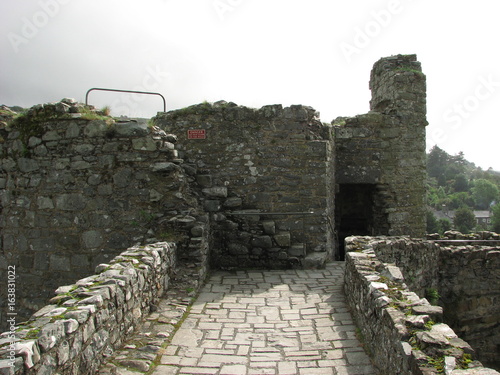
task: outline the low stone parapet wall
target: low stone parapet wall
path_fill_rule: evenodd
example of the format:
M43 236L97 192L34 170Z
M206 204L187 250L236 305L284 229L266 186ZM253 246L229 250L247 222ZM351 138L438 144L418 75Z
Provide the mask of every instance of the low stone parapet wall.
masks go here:
M456 332L474 347L481 361L486 364L500 370L500 250L499 243L495 246L477 246L465 244L457 245L442 245L441 258L439 270L439 289L440 300L445 308L445 319Z
M154 310L159 298L168 288L170 277L176 267L176 244L163 242L144 246L131 247L113 259L110 263L97 266L95 275L79 280L75 284L61 287L56 290L57 295L51 299L50 304L37 311L28 321L19 325L13 325L11 331L3 333L0 337L0 374L94 374L105 358L110 356L116 348L120 347L126 338L150 311Z
M500 374L494 370L485 368L475 358L474 351L468 343L458 337L448 325L443 323L443 308L431 305L425 298L420 297L409 289L400 268L393 264L384 263L377 257L374 247L380 239L374 238L370 240L366 238L351 237L346 240L346 264L345 289L347 300L357 324L361 338L380 372L386 374L432 374L443 373L456 375L461 374Z

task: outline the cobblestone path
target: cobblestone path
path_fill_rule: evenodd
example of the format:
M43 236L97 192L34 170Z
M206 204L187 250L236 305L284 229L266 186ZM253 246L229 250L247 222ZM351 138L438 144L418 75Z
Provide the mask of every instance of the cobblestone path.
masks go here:
M216 272L208 279L186 317L168 345L163 345L149 373L155 375L205 374L230 375L274 374L279 375L306 374L361 375L376 374L370 361L356 337L356 328L347 307L342 290L343 278L343 262L332 262L323 270L256 271ZM126 374L118 370L117 374Z

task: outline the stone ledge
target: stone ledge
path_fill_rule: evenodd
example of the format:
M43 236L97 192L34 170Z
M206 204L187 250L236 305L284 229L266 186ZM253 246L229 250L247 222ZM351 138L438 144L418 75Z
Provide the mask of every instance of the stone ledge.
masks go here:
M443 368L446 374L500 374L496 371L484 368L478 361L471 361L473 350L466 342L458 338L451 328L445 324L435 322L442 322L442 308L430 305L427 300L410 291L393 265L387 265L379 260L366 237L361 239L353 237L346 239L346 261L345 290L348 303L359 328L362 339L381 373L396 374L438 374L438 367ZM373 244L377 243L377 238L373 238ZM391 241L387 237L383 241Z
M75 284L58 288L56 296L50 300L50 304L39 310L26 322L19 325L14 333L6 332L0 335L0 373L15 374L57 373L61 375L78 373L92 374L96 372L100 364L122 345L125 339L155 306L161 296L167 290L170 277L176 266L176 244L162 242L145 246L128 248L108 264L102 264L97 267L95 275L79 280Z

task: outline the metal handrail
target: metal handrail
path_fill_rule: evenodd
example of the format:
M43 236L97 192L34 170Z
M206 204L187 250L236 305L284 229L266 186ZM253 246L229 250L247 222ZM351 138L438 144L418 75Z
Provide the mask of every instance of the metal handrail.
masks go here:
M463 239L453 240L441 239L439 240L428 240L430 241L440 243L457 243L455 244L464 243L481 244L484 243L499 243L500 245L500 240L485 240Z
M113 89L101 88L92 88L87 91L85 99L85 104L88 105L88 97L90 92L93 91L104 91L115 92L128 93L139 94L156 95L161 97L163 101L163 105L164 109L163 112L166 112L166 100L162 94L154 92L146 92L142 91L126 90Z
M302 212L251 212L231 211L229 212L224 212L228 215L243 216L255 216L259 215L264 216L300 216L315 215L316 213L312 211Z

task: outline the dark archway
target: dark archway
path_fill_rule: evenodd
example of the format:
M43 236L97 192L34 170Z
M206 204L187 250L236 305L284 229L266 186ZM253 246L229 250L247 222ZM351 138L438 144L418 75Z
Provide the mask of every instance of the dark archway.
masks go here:
M374 209L375 185L371 184L340 184L339 189L336 195L335 210L335 216L336 230L338 237L338 247L337 260L344 260L345 254L344 241L346 237L353 235L373 235L374 221Z

